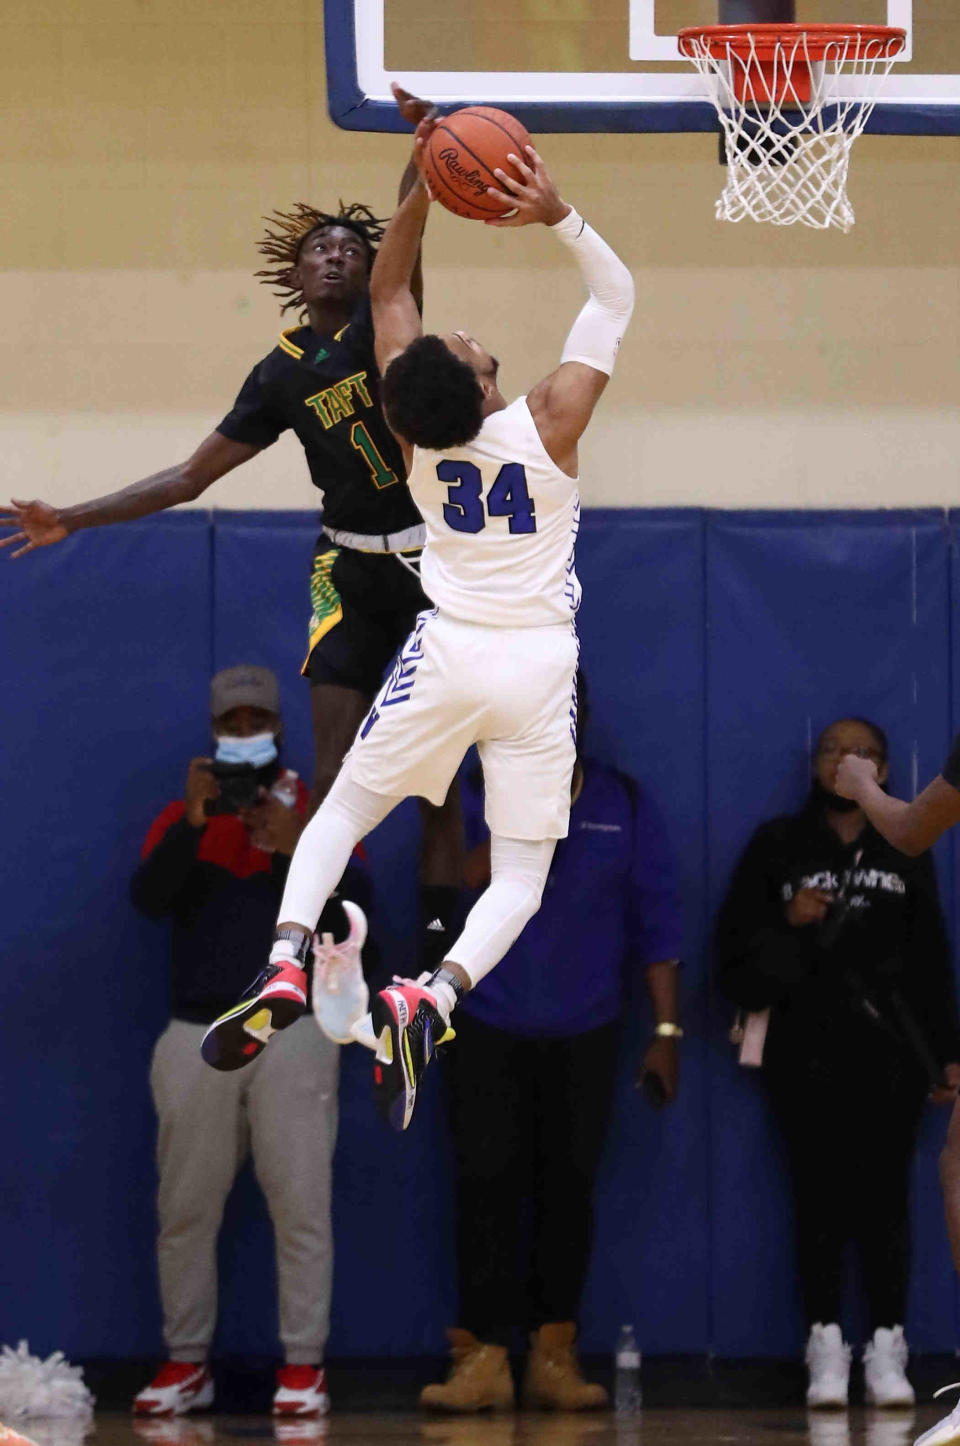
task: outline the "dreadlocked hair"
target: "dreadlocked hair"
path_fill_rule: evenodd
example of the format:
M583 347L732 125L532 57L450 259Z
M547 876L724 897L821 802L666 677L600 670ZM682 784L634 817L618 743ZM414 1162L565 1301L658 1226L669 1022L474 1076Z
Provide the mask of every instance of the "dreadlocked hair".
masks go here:
M303 243L315 231L336 226L352 231L365 245L368 258L368 269L372 268L377 246L384 234L386 221L376 217L368 206L358 202L345 206L341 200L337 214L322 212L305 203L297 202L289 212L276 211L263 218L269 224L265 234L257 246L258 252L273 264L256 272L256 278L273 289L273 294L284 301L282 313L294 308L301 312L306 308L302 292L291 280L291 272L296 266Z

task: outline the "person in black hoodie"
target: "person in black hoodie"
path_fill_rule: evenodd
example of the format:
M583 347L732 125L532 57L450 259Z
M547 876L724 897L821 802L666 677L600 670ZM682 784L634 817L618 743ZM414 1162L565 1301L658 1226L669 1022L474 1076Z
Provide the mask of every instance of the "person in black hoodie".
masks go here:
M905 1374L907 1351L903 1331L909 1263L909 1171L924 1099L947 1102L960 1078L960 1034L945 931L931 858L906 859L875 831L860 808L834 791L837 768L847 753L871 759L882 784L888 776L888 747L884 731L864 719L844 718L828 726L817 741L810 795L804 811L761 824L739 862L716 925L720 988L748 1014L748 1037L763 1037L762 1074L792 1164L800 1280L808 1321L809 1406L846 1405L850 1358L840 1328L847 1245L857 1243L873 1336L864 1353L867 1400L876 1405L910 1404L914 1394Z

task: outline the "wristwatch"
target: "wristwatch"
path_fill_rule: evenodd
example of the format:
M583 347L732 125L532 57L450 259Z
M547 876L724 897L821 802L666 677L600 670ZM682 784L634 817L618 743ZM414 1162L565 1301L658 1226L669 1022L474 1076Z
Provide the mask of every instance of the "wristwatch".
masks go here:
M654 1032L656 1036L664 1038L682 1039L685 1036L682 1027L672 1022L661 1022L656 1025Z

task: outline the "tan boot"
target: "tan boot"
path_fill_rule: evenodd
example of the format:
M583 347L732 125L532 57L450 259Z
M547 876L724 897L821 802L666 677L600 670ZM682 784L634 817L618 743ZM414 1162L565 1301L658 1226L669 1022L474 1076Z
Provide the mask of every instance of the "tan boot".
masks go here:
M602 1386L584 1381L575 1352L576 1329L573 1322L546 1324L532 1334L523 1387L523 1403L526 1407L572 1411L604 1408L608 1403L608 1394Z
M513 1384L506 1347L483 1343L468 1331L452 1327L447 1333L453 1359L449 1376L445 1383L429 1385L420 1393L420 1406L430 1409L466 1413L489 1409L512 1409L515 1405Z

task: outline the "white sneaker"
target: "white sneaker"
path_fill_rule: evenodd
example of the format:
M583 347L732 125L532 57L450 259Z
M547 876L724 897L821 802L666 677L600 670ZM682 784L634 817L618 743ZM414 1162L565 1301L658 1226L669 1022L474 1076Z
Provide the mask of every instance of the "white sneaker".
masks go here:
M321 939L315 935L312 942L314 961L312 993L312 1008L319 1027L326 1036L338 1044L348 1044L353 1040L352 1027L367 1011L369 1003L369 991L362 972L361 950L367 936L367 920L363 912L356 904L345 900L342 906L349 922L349 934L343 942L335 944L331 934L325 933Z
M805 1357L809 1372L809 1383L806 1400L809 1407L817 1409L847 1407L848 1399L851 1349L843 1340L840 1326L835 1323L824 1325L816 1322L811 1329L806 1349Z
M209 1407L214 1400L214 1382L205 1364L171 1362L163 1364L152 1382L138 1393L133 1402L134 1413L141 1415L176 1416L192 1411Z
M863 1351L866 1404L881 1407L901 1407L913 1405L915 1398L914 1391L905 1373L908 1356L908 1349L902 1326L898 1325L891 1329L879 1327Z
M960 1443L960 1400L951 1413L919 1437L914 1446L952 1446L952 1443ZM959 1383L939 1389L935 1394L936 1398L948 1391L958 1389Z

